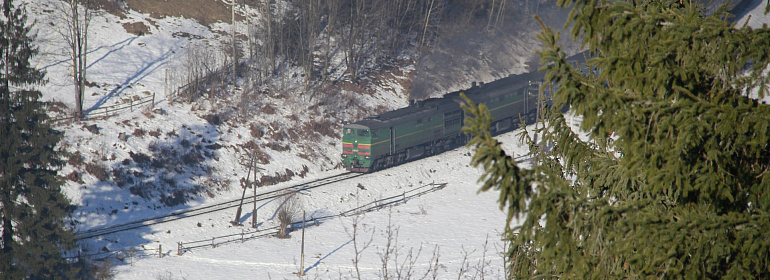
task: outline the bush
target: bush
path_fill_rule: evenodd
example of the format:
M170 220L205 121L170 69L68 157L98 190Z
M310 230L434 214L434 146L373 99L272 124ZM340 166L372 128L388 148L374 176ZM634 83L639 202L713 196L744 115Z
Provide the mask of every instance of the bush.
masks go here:
M149 131L148 133L149 135L154 137L157 138L160 136L160 129L157 129L153 131Z
M151 161L150 157L140 152L136 153L129 151L129 154L133 161L137 163L137 165L144 166L150 163Z
M78 151L73 152L75 153L70 154L68 161L68 163L70 166L77 167L81 166L84 163L83 158L80 152Z
M182 204L186 202L186 199L183 191L179 190L175 190L170 196L162 195L160 201L167 206L171 207L174 206Z
M70 181L78 183L83 184L84 182L80 173L76 171L73 171L73 172L66 176L66 178Z
M217 126L221 124L221 117L218 115L220 114L209 114L205 116L204 115L205 120L212 125L213 125Z
M259 125L255 123L251 123L250 126L250 134L252 137L258 139L263 137L264 133Z
M278 212L277 216L279 223L279 231L276 235L276 237L281 238L290 238L289 231L289 227L291 223L301 218L302 206L299 200L300 196L294 195L298 192L294 191L290 191L285 193L284 193L279 201Z
M100 163L92 162L86 164L86 171L101 181L105 181L109 179L109 175L107 171L107 167Z
M79 271L76 278L81 279L97 279L101 280L114 279L116 275L114 268L114 264L111 260L107 259L102 261L97 261L88 257L79 257L73 265L78 268Z
M140 128L136 128L132 134L132 135L136 137L140 137L140 138L145 135L146 131L144 129Z
M138 184L130 187L129 190L131 194L138 196L145 199L150 199L152 196L152 189L153 185L149 184L141 183Z

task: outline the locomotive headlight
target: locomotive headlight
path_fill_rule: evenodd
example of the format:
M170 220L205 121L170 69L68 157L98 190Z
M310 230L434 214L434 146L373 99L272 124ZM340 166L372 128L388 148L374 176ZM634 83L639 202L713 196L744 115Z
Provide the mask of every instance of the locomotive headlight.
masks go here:
M346 154L342 154L342 157L345 158L348 156Z
M372 157L369 156L365 156L365 159L369 159Z

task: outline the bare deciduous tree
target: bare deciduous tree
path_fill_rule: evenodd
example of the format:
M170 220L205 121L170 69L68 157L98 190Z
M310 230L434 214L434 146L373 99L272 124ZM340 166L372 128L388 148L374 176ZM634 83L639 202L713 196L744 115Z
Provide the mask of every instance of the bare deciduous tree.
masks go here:
M279 222L279 231L276 235L276 237L281 238L290 238L289 231L289 227L291 223L295 221L301 217L302 209L302 204L300 200L300 196L298 196L296 191L291 191L284 194L279 201L280 203L278 207L277 218Z
M67 43L70 51L70 59L72 66L72 73L74 88L76 117L80 119L83 115L83 99L86 83L86 77L88 42L88 30L90 22L94 15L94 11L89 8L91 0L62 0L58 7L60 11L61 21L64 25L64 29L59 29L58 31Z
M345 227L345 231L351 238L354 248L355 255L352 261L354 265L357 280L358 279L362 279L359 267L359 263L363 256L364 251L369 248L373 240L374 230L367 228L362 222L364 215L356 215L352 220L352 229ZM358 236L360 235L359 231L362 231L365 235L367 232L371 232L367 239L361 240Z

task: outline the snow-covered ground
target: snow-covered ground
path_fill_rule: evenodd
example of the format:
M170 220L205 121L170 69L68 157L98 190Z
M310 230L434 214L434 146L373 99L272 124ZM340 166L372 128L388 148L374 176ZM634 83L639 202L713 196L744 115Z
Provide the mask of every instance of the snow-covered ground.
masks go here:
M324 220L320 225L307 227L305 234L305 262L301 265L301 232L295 231L290 239L268 237L192 249L178 255L178 245L249 230L251 203L244 207L243 226L231 226L235 208L136 229L84 241L89 250L82 253L121 258L115 264L118 279L294 279L302 266L309 279L359 278L370 279L384 278L384 257L389 257L387 274L405 277L411 267L411 278L458 278L504 278L502 252L505 246L501 238L506 215L497 207L497 192L478 193L480 169L469 167L471 149L460 148L440 155L300 193L296 197L308 215L322 216L340 213L385 197L397 195L431 183L447 183L445 188L410 199L404 204L365 214ZM158 170L141 178L147 182L160 181L181 186L208 185L195 196L185 196L187 203L171 207L159 203L155 193L119 186L114 181L102 182L87 172L81 170L82 182L67 181L64 191L78 208L73 221L80 231L128 222L206 206L241 197L238 178L246 177L247 170L239 163L239 147L251 138L248 125L213 126L201 117L201 111L219 105L215 102L196 105L170 102L166 95L166 73L180 66L185 49L196 36L216 43L221 33L198 24L192 20L169 17L161 20L131 11L123 18L105 14L94 19L91 26L88 79L97 85L86 89L85 109L128 103L135 98L143 99L156 94L154 109L122 110L119 115L102 120L96 119L74 124L60 123L57 128L65 131L64 147L82 152L84 162L104 165L108 171L145 173L140 164L124 164L134 154L152 155L151 146L184 152L190 146L219 144L222 148L206 150L211 154L195 163L174 162L174 168ZM56 0L26 0L28 12L37 23L38 45L42 53L33 64L47 71L49 83L42 88L44 100L61 102L72 108L74 104L66 47L57 30L61 21L54 17ZM267 150L271 158L263 175L308 166L306 177L259 189L260 193L344 172L334 168L334 160L310 161L293 153ZM406 106L406 95L397 84L364 102L388 102L390 107ZM263 229L276 225L275 212L278 201L259 202L258 222ZM341 149L332 137L320 137L317 153L335 160ZM507 152L517 155L525 154L525 147L518 143L517 131L499 136ZM749 25L756 28L770 21L763 13L766 2L758 1L751 11ZM139 36L127 33L121 24L143 22L150 27L150 33ZM262 117L275 118L296 109L288 105L273 104L279 113ZM79 168L67 164L60 174L67 176ZM97 124L98 134L88 131L87 125ZM148 249L129 258L132 249ZM390 253L386 253L389 236L392 243ZM162 259L154 250L162 247ZM125 140L118 139L121 132L127 135Z
M468 276L481 275L475 269L483 268L485 276L491 279L503 279L501 251L505 248L501 238L505 216L496 205L497 194L493 192L477 194L479 186L476 182L481 170L466 166L470 160L470 150L464 147L453 151L340 183L325 186L298 195L307 214L337 214L382 198L396 195L429 183L447 183L445 188L409 200L404 204L361 215L329 219L317 226L308 226L305 233L305 270L309 278L333 279L356 278L354 259L356 255L352 232L357 224L356 242L362 255L358 264L363 279L383 279L382 260L388 240L388 221L397 232L391 235L396 252L391 253L390 273L395 274L396 269L411 257L415 259L413 267L414 279L427 273L433 257L437 256L439 279L454 278L461 274ZM235 216L235 209L169 223L111 237L124 244L132 240L154 249L162 245L164 257L158 260L157 254L118 266L119 279L143 279L171 275L176 279L212 279L224 276L235 279L272 279L294 278L301 265L301 231L294 231L291 239L263 238L225 244L214 248L207 246L187 251L178 257L177 243L204 240L217 236L241 233L242 227L231 227L229 221ZM258 222L272 224L277 202L259 203ZM502 137L509 151L524 152L510 133ZM250 214L243 216L244 230L249 230ZM247 200L245 212L250 213L251 205ZM339 172L333 171L316 175L322 176ZM211 199L205 203L212 203L221 199Z

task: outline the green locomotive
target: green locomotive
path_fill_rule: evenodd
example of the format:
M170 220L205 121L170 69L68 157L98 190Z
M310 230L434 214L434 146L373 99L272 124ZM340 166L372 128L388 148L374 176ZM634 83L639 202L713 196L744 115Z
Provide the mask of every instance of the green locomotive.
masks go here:
M343 126L342 149L343 164L347 170L355 172L370 172L383 169L415 159L440 153L467 143L469 139L460 130L463 125L464 113L459 105L464 103L459 93L464 92L475 104L484 103L489 109L494 120L490 128L491 133L499 133L516 128L520 122L519 115L528 123L535 121L537 109L537 94L543 74L537 72L511 76L494 82L473 87L467 90L449 93L440 98L432 98L415 102L404 108L369 117L354 123Z

